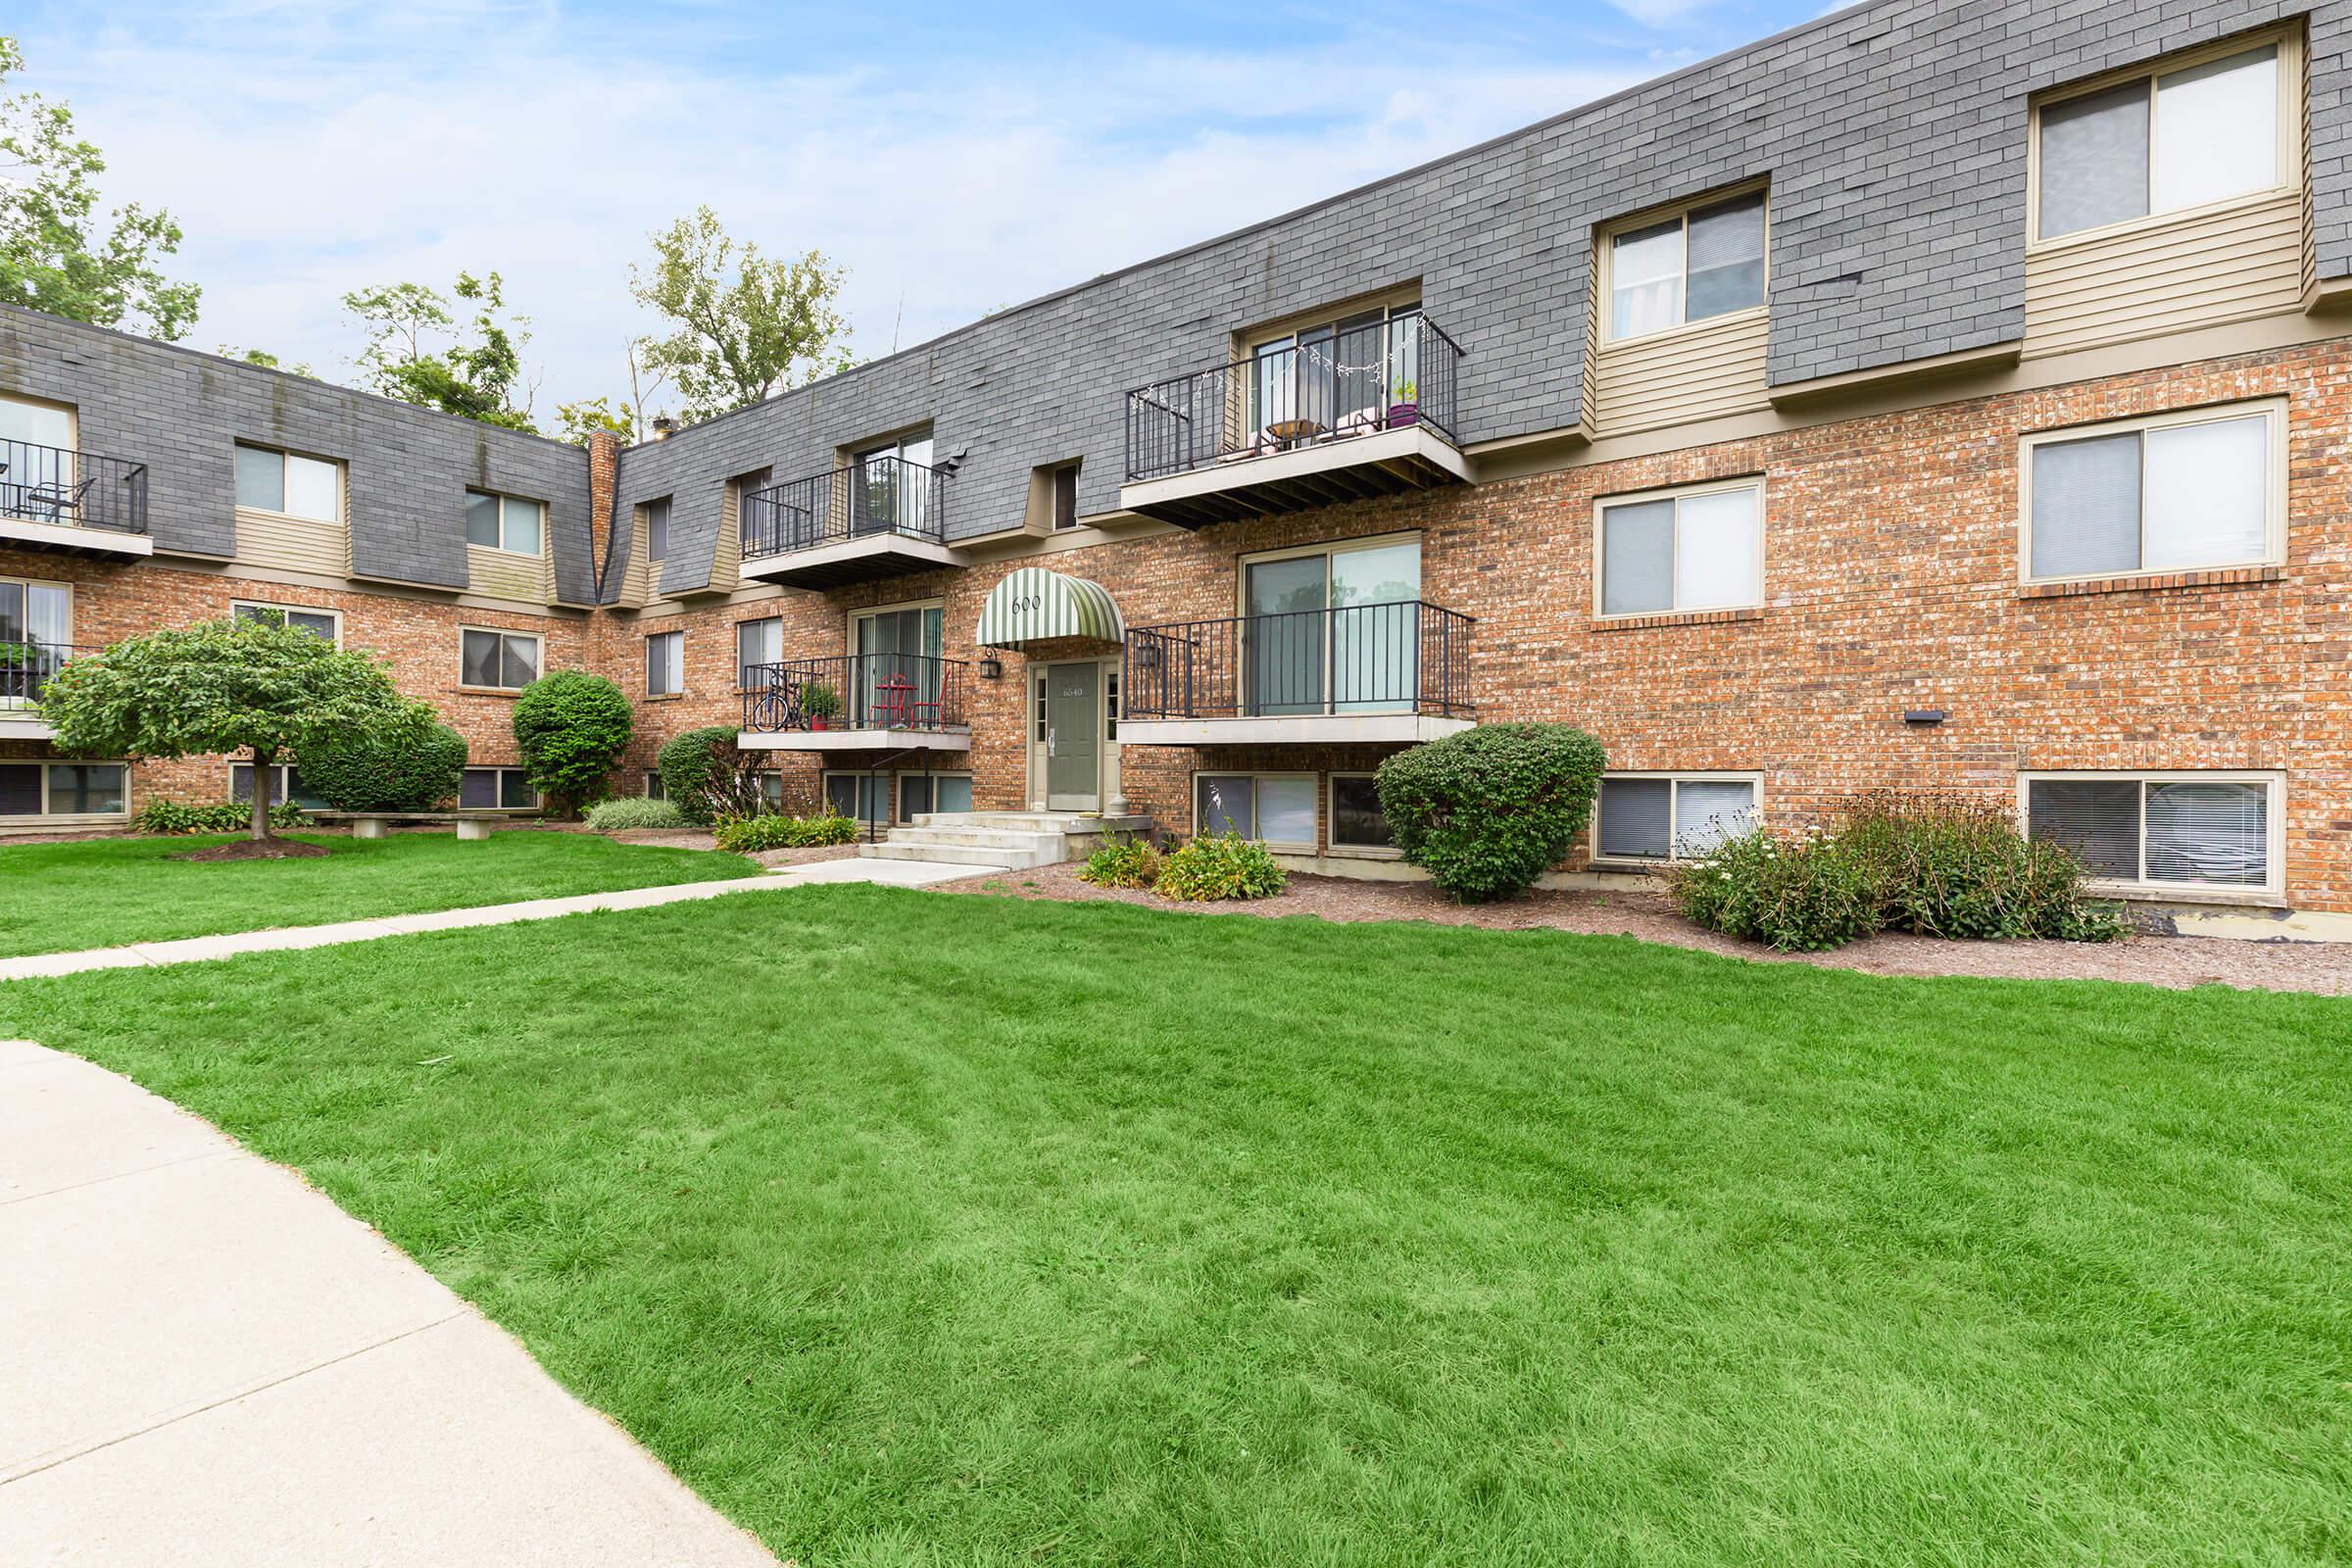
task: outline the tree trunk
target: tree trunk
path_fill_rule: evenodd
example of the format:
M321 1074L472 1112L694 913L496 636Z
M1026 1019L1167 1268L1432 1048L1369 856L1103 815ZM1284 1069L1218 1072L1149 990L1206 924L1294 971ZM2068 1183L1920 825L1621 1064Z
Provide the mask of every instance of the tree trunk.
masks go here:
M265 755L258 751L254 754L253 770L252 812L250 822L250 838L256 842L266 842L272 837L270 817L274 753Z

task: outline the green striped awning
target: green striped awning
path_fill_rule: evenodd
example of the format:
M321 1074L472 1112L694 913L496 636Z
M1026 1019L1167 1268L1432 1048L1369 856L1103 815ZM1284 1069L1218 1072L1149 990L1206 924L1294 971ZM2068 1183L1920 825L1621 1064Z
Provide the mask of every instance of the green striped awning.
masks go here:
M975 640L978 646L1015 650L1032 643L1064 638L1086 638L1108 642L1124 642L1124 623L1114 600L1105 589L1092 581L1034 566L1015 569L990 593L982 609Z

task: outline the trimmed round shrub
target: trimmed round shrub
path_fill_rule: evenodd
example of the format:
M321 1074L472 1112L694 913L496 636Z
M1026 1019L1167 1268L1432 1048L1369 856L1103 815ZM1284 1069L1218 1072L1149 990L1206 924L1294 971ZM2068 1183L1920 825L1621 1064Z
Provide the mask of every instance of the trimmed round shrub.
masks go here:
M730 769L738 730L730 726L707 726L684 731L662 746L657 756L657 767L665 795L694 825L709 825L712 817L710 801L710 787Z
M1582 730L1565 724L1516 723L1484 725L1396 754L1380 765L1376 781L1382 809L1401 857L1428 871L1436 885L1462 903L1477 903L1518 896L1563 858L1590 818L1605 758L1598 742Z
M670 802L643 797L622 797L599 803L586 812L586 824L592 831L603 832L682 828L690 825L681 810Z
M312 738L296 752L294 760L305 785L336 809L348 811L429 810L458 795L468 751L463 735L440 723L431 706L412 701L386 721Z
M774 813L723 818L713 827L719 849L743 855L778 849L838 845L853 842L859 832L859 824L847 815L830 811L813 816L798 817Z
M1164 898L1190 902L1261 899L1276 895L1287 885L1287 875L1264 845L1230 832L1221 836L1196 838L1164 858L1152 890Z
M534 787L564 808L574 809L609 796L611 774L632 734L632 710L628 698L614 682L577 669L547 673L525 686L514 704L514 730L521 757Z

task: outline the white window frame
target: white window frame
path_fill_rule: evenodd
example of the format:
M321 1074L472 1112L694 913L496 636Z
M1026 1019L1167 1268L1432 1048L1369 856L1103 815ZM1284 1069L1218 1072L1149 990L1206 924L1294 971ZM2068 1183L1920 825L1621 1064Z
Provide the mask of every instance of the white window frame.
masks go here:
M69 420L68 441L60 450L78 452L80 439L78 410L76 405L39 397L12 390L0 391L0 402L65 415Z
M911 813L907 811L905 796L906 780L921 780L926 776L921 769L900 769L895 773L894 800L894 822L904 825L911 822ZM932 770L928 776L935 781L946 779L960 779L969 784L973 782L973 774L967 770ZM934 782L932 812L939 810L936 805L937 790Z
M1668 851L1666 857L1639 857L1601 853L1602 790L1595 789L1592 815L1589 828L1590 863L1597 865L1665 865L1681 861L1680 783L1747 783L1752 787L1754 820L1749 831L1762 831L1767 819L1764 774L1758 770L1648 769L1609 769L1600 776L1603 785L1610 779L1640 780L1664 779L1675 785L1669 795Z
M644 639L643 662L646 697L666 699L685 695L686 673L683 627L648 632ZM664 658L665 673L675 673L676 684L657 691L654 682L655 652L658 647L675 649L674 662Z
M2017 558L2019 584L2031 585L2170 576L2192 571L2221 571L2285 564L2288 516L2288 401L2281 396L2173 411L2023 434L2019 442ZM2257 416L2266 418L2266 552L2257 560L2039 577L2033 575L2034 460L2037 447L2131 433L2142 433L2142 471L2145 466L2145 431L2244 419ZM2141 489L2141 560L2145 559L2145 485Z
M2284 897L2285 820L2285 771L2273 769L2195 769L2178 770L2119 768L2115 769L2046 769L2019 770L2016 787L2017 823L2021 835L2031 835L2031 785L2035 781L2132 783L2141 785L2138 853L2143 871L2147 859L2145 784L2153 783L2219 783L2257 784L2266 787L2265 817L2266 881L2262 884L2203 882L2091 877L2087 886L2110 896L2185 902L2276 902Z
M28 591L34 587L61 590L66 594L68 640L64 646L70 659L75 644L78 604L75 584L70 581L34 578L12 573L0 574L0 583L12 584ZM30 705L28 699L0 698L0 710L15 710Z
M468 539L467 547L529 560L544 560L549 550L549 510L545 501L507 492L500 492L477 486L467 486L465 493L468 499L475 496L493 497L498 501L499 542L496 546L479 545ZM521 551L511 548L507 543L506 506L510 502L534 507L538 513L538 548L533 551Z
M848 612L845 616L845 653L853 657L858 653L858 623L862 620L886 614L914 611L941 611L942 630L942 659L950 657L947 653L945 597L936 596L925 598L865 607Z
M465 682L464 640L467 632L527 639L538 645L538 656L534 662L539 677L548 674L544 634L498 626L460 624L458 689L467 693L511 694L524 689L516 686L479 686Z
M331 526L348 525L350 510L348 466L344 460L279 447L266 443L239 439L232 442L231 499L235 512L263 517L285 518L298 522ZM336 516L330 518L320 518L280 509L270 509L248 506L235 499L235 448L241 448L273 454L281 460L299 458L330 466L335 470ZM284 492L284 482L281 471L281 498Z
M2113 238L2139 229L2168 225L2301 190L2304 184L2302 132L2307 84L2302 35L2297 25L2257 31L2072 83L2034 100L2030 117L2027 205L2029 253ZM2145 81L2150 101L2150 171L2151 203L2157 133L2157 82L2160 77L2274 45L2277 49L2278 169L2281 178L2273 185L2192 206L2157 211L2046 238L2041 235L2042 116L2045 109L2116 89L2133 81Z
M275 612L285 615L299 614L329 617L334 628L329 644L340 649L343 643L343 612L338 609L295 604L238 599L231 599L230 604L230 615L233 620L241 611L261 611Z
M1319 819L1325 801L1325 786L1314 770L1277 769L1259 769L1244 767L1197 767L1188 774L1186 830L1189 836L1200 837L1198 780L1203 776L1250 778L1253 783L1253 812L1255 784L1267 780L1304 780L1310 784ZM1254 840L1275 853L1314 855L1320 851L1320 842L1260 839ZM1315 832L1318 840L1328 835L1323 821L1318 820Z
M290 780L299 767L289 761L270 764L270 771L274 775L270 782L271 806L276 806L292 799ZM255 765L250 759L231 758L225 765L225 800L235 804L247 804L236 797L234 786L236 771L240 768L251 768Z
M1377 771L1360 769L1340 769L1327 773L1324 785L1322 833L1328 856L1344 858L1390 860L1401 859L1401 852L1393 844L1386 846L1344 844L1335 837L1338 817L1337 787L1342 780L1377 780Z
M10 757L0 759L0 764L33 766L38 768L41 793L41 809L37 815L0 815L0 826L19 827L33 823L87 824L117 823L130 820L135 815L136 804L133 796L131 763L126 760L102 758ZM116 813L59 813L52 810L50 773L51 766L116 766L123 769L122 784L123 810Z
M777 628L775 660L768 662L780 662L783 659L783 615L775 614L748 616L731 623L734 629L735 663L733 684L737 690L743 689L743 674L747 666L743 658L743 630L749 626L772 624Z
M1592 564L1591 613L1595 620L1614 622L1667 616L1726 613L1765 608L1770 498L1767 474L1757 473L1729 478L1595 497L1592 511ZM1680 503L1683 499L1751 489L1755 494L1756 524L1754 560L1755 599L1741 604L1684 609L1678 604L1665 609L1605 612L1605 513L1612 508L1671 500L1677 502L1674 559L1669 570L1669 582L1679 586L1680 545Z
M534 786L531 791L534 804L528 808L500 806L467 808L463 805L464 775L484 771L498 776L497 794L502 804L505 798L506 774L521 775L526 786L530 788L527 768L512 764L468 764L462 769L458 810L462 811L517 813L522 812L542 812L545 808L545 798Z
M1675 335L1711 331L1764 318L1768 314L1772 279L1771 250L1773 218L1769 179L1755 179L1606 222L1595 235L1594 335L1604 350L1621 344L1655 343ZM1764 197L1762 220L1762 297L1757 305L1693 319L1688 318L1690 218L1692 213L1756 195ZM1681 220L1684 236L1684 259L1680 276L1683 319L1673 325L1618 337L1614 330L1614 289L1613 267L1615 241L1622 235L1677 220Z

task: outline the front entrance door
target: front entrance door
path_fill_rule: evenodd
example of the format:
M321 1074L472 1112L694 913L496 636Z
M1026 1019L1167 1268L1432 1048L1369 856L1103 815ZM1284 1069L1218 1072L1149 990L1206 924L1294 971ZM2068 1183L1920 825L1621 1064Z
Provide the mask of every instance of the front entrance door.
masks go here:
M1100 809L1101 750L1103 727L1101 668L1091 662L1049 665L1046 683L1046 763L1048 809L1092 811Z

